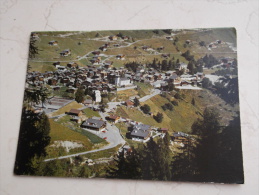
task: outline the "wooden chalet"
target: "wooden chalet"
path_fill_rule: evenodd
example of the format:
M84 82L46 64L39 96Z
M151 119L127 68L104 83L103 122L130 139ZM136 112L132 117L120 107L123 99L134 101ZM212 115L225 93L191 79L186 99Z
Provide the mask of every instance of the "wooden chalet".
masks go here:
M134 103L130 100L126 100L125 103L126 106L129 107L133 107L134 105Z
M71 50L70 49L67 49L63 50L61 53L60 51L60 55L64 57L64 56L68 56L71 55Z
M120 116L112 115L108 116L107 115L106 119L114 123L117 123L120 118Z
M52 40L54 41L50 41L48 44L51 46L55 46L58 45L58 41Z
M108 39L113 40L117 40L119 38L115 35L112 35L108 37L110 38Z
M66 67L73 68L71 67L78 68L78 64L75 62L70 62L66 65L68 66Z
M100 55L100 51L93 51L92 54L95 55Z
M125 55L121 54L118 54L116 57L116 59L124 60L125 59Z
M143 124L138 124L134 126L133 129L130 134L131 139L136 141L140 141L148 139L151 135L151 126Z
M81 127L84 128L85 128L98 131L102 130L106 127L106 123L105 121L92 118L90 118L88 119L82 123Z
M82 116L83 112L80 110L76 109L72 109L66 114L76 116Z

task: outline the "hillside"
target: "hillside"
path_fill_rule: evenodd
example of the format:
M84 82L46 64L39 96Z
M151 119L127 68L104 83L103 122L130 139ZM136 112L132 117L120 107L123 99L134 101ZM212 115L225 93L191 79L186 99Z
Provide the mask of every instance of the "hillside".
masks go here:
M183 100L178 100L178 106L174 106L173 112L168 110L164 111L161 106L165 104L170 102L167 98L157 95L146 101L140 104L142 105L146 104L150 106L152 113L156 115L159 112L163 113L164 117L162 123L158 123L154 120L152 116L143 114L143 112L136 108L129 109L123 106L119 107L116 112L117 115L150 125L163 128L168 128L171 133L174 132L180 131L188 133L191 129L193 122L202 117L203 110L207 107L214 107L219 108L220 114L222 117L221 121L222 125L228 125L229 121L233 119L233 116L236 116L238 110L238 106L233 107L227 104L220 98L214 94L209 91L205 90L198 91L190 90L182 90L181 93L186 95ZM193 97L195 101L195 105L191 104Z
M124 66L125 63L134 61L140 63L151 63L154 58L156 58L160 61L162 61L161 53L169 53L171 54L170 58L178 59L182 62L188 62L180 55L189 49L196 60L202 57L206 54L212 54L216 57L222 57L222 53L227 53L229 57L236 57L236 53L233 53L232 49L224 42L233 43L234 47L236 46L235 33L235 28L230 29L222 28L221 29L217 29L178 31L174 33L176 34L172 36L174 40L177 36L178 40L175 44L173 40L167 40L165 36L171 36L162 30L136 30L122 31L118 30L112 31L101 31L79 32L39 32L39 37L36 42L39 52L33 60L29 60L29 63L32 67L30 71L38 71L42 72L55 70L52 64L55 62L60 61L62 65L66 65L68 62L73 61L77 62L81 66L91 65L90 59L94 56L90 52L97 50L105 43L110 43L110 46L107 51L101 51L102 56L102 60L110 60L114 62L114 67L119 67ZM218 48L214 48L211 50L205 47L201 47L199 44L200 41L204 41L207 47L209 43L216 41L217 40L222 40L223 42ZM130 40L124 41L119 38L118 40L110 41L107 36L120 34L120 33L125 36L129 36ZM59 53L66 49L71 49L71 56L61 57ZM124 54L126 56L125 60L118 60L114 57L119 54ZM59 45L51 46L47 43L54 40L57 41ZM142 49L142 46L148 46L152 49L146 51ZM156 50L163 45L164 49L160 51ZM191 44L185 44L186 40L191 40ZM119 44L119 47L114 47L114 44ZM83 58L79 58L86 55L89 57Z
M167 128L172 132L180 131L185 132L189 132L192 124L200 115L196 112L197 110L191 103L183 101L179 101L179 105L178 106L174 106L174 110L173 111L169 111L169 110L164 111L161 106L162 106L166 103L171 103L167 99L159 95L157 95L143 103L140 104L142 105L146 104L151 107L151 111L153 114L157 114L157 112L162 112L164 117L162 123L157 123L152 116L143 114L142 111L141 111L136 108L128 109L125 107L119 107L116 112L116 114L123 117L132 119L132 120L144 123L149 125L163 128Z

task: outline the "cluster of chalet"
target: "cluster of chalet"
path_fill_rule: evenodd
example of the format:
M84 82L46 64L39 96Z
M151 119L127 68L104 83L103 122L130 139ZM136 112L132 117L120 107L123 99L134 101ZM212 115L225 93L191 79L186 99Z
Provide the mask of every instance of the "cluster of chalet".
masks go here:
M107 61L109 62L102 62L100 54L101 54L101 51L105 52L106 51L111 47L111 45L110 43L106 43L104 44L98 48L100 50L93 51L92 54L94 55L90 61L93 65L98 65L102 63L106 63L106 66L111 66L113 62ZM112 35L108 37L111 41L115 41L119 39L124 40L124 41L129 39L129 37L127 36L123 36L119 37L116 35ZM124 60L125 59L125 55L121 54L118 54L116 57L116 59ZM121 45L117 43L112 45L114 46L112 47L118 47Z
M166 90L169 84L172 83L176 86L180 86L189 84L196 85L200 83L204 77L204 73L197 73L193 75L184 74L178 77L177 70L187 69L187 64L182 63L177 66L176 71L169 71L162 73L152 68L145 70L143 66L139 66L136 72L132 72L124 68L111 68L106 65L112 63L108 61L103 64L102 66L98 67L90 65L86 67L78 67L77 63L73 62L68 63L67 66L60 66L59 62L53 63L57 69L56 71L48 71L44 73L36 72L28 72L26 78L27 82L35 86L43 86L46 84L50 85L54 90L60 90L60 84L67 87L67 92L72 93L76 91L78 87L88 88L92 91L96 91L96 97L99 97L104 93L116 91L116 87L120 87L129 86L133 85L133 81L140 82L144 82L151 83L154 87L162 90ZM96 102L102 101L100 99Z
M147 69L149 70L144 70L144 68L139 67L135 73L131 75L133 81L150 83L150 84L154 86L154 88L158 88L162 90L166 90L169 84L172 83L176 86L189 85L199 85L204 77L204 74L199 72L193 75L187 74L188 70L187 68L187 64L183 63L179 63L175 71L169 71L162 73L152 68ZM179 77L178 72L185 69L186 73L180 76Z
M126 36L123 36L119 37L119 34L118 36L116 35L111 35L108 37L111 41L115 41L119 39L120 38L120 39L126 41L127 39L128 41L130 37Z
M102 51L108 51L106 50L110 47L110 43L106 43L100 47L98 48Z
M54 63L57 69L56 71L48 71L44 73L36 72L28 72L26 77L27 83L36 86L45 86L46 84L50 85L53 89L58 91L62 85L67 87L67 92L72 93L76 92L77 88L81 87L86 89L87 88L95 93L96 98L96 102L101 102L101 94L109 92L116 91L116 87L121 86L127 86L132 85L132 74L126 69L122 68L118 69L114 68L115 69L105 68L106 64L98 68L94 66L90 66L82 68L75 68L79 66L73 62L67 64L67 67L58 65L61 63L57 62L58 63Z
M168 130L167 128L152 128L152 126L140 123L137 123L133 125L132 128L131 133L130 131L129 135L132 140L139 141L144 141L150 138L152 134L153 133L151 133L153 129L154 129L158 132L163 134L168 132Z

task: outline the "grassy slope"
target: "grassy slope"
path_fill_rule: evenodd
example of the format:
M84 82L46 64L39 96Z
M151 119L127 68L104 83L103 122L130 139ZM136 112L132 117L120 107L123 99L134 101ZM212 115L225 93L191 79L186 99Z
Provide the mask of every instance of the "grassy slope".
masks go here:
M229 121L233 119L234 116L237 116L237 114L236 114L239 110L239 105L236 105L232 106L228 104L226 104L226 102L219 97L208 90L197 91L191 90L182 90L182 93L185 93L188 101L191 102L191 99L194 98L195 100L196 106L201 112L207 107L213 107L217 108L220 114L221 118L221 125L227 125Z
M120 145L116 146L116 147L101 151L90 153L83 155L81 156L84 157L91 159L107 158L109 158L113 156L115 153L116 155L116 153L121 146L122 145Z
M125 54L126 56L125 60L116 60L113 58L109 58L114 62L113 66L118 67L122 66L126 63L136 61L134 62L143 63L152 62L154 58L156 58L160 61L164 60L161 56L160 54L151 54L154 52L150 51L145 51L141 48L143 45L147 45L152 47L155 51L158 47L163 46L165 47L163 51L160 52L163 53L171 53L171 58L174 57L175 59L179 59L182 63L187 61L181 56L179 52L177 52L175 47L172 43L172 41L167 40L164 38L151 38L153 39L149 39L141 40L135 43L128 47L122 48L117 48L111 49L106 52L106 54L112 55L121 54ZM135 51L134 47L136 46L138 47Z
M214 107L218 108L222 117L222 125L226 125L232 118L232 117L236 115L236 111L238 111L238 106L232 107L229 105L225 104L225 102L217 96L206 90L199 91L189 90L181 90L186 96L185 100L180 100L178 106L174 106L174 110L172 111L167 110L165 111L160 107L166 103L169 103L169 100L159 95L155 96L140 104L147 104L151 107L151 111L155 114L158 112L162 112L164 117L162 123L157 123L151 116L145 115L142 112L135 108L129 109L123 106L117 109L117 114L123 117L127 118L147 124L158 127L164 127L169 128L170 132L175 131L189 132L193 123L197 118L201 118L203 112L206 107ZM192 98L196 99L195 100L195 106L191 104Z
M83 147L78 148L76 149L70 150L69 154L73 153L91 150L93 146L93 145L87 137L78 132L76 132L70 129L69 128L58 123L53 121L54 120L50 119L50 128L51 126L50 134L51 140L50 144L47 148L47 154L48 154L46 158L56 157L68 154L65 150L64 148L60 147L58 148L54 147L50 147L54 142L55 141L68 141L75 142L83 144Z
M81 129L74 123L70 121L70 117L68 116L64 116L56 122L52 119L50 119L51 130L50 133L51 140L50 144L47 148L47 152L48 154L47 158L62 156L63 155L86 151L99 148L107 144L108 144L108 142L101 138L91 133ZM72 149L67 153L64 148L61 147L57 148L53 147L49 147L55 142L53 141L68 141L75 142L83 144L83 147Z
M99 113L96 111L91 110L90 108L87 108L83 110L83 111L88 118L95 117L93 116L100 117Z
M75 101L74 101L61 108L57 111L51 114L51 116L56 116L61 114L65 114L63 113L70 111L70 109L77 109L82 107L83 106Z
M50 119L51 131L50 130L51 143L58 140L61 141L74 141L80 143L82 143L86 148L86 149L90 150L92 148L92 144L86 136L81 136L83 135L78 132L76 132L72 130L67 127L60 124L56 122L53 121L55 120Z
M196 110L193 106L193 105L184 101L179 101L179 105L178 106L174 106L174 110L172 111L167 110L165 111L161 108L165 103L169 103L169 101L165 98L164 98L159 95L157 95L150 99L145 102L147 104L151 107L151 113L152 111L155 115L158 111L159 112L163 113L164 117L162 124L171 130L176 131L180 131L187 132L189 131L192 124L197 118L198 116L195 112Z
M42 72L51 71L55 71L56 69L54 65L53 67L53 62L41 62L43 61L37 62L33 61L29 61L28 63L31 67L30 72L35 71Z
M179 131L188 132L190 129L193 122L197 119L198 115L195 113L196 109L189 103L187 103L183 101L179 102L179 106L175 106L173 111L169 111L167 110L165 111L160 107L165 104L170 102L165 98L164 98L159 95L157 95L143 103L141 104L148 104L151 108L151 112L155 114L159 112L163 113L164 118L162 123L157 123L151 116L145 115L140 111L135 108L131 109L126 109L128 108L122 107L118 108L117 113L123 117L130 118L133 120L137 121L154 126L159 127L169 128L171 132L172 131Z
M198 46L199 41L205 41L206 44L217 40L221 40L224 42L232 42L236 46L236 35L234 29L229 28L227 29L213 29L208 31L200 32L189 30L176 35L179 39L178 43L174 46L172 41L165 39L166 32L160 31L159 35L155 34L152 30L118 31L99 31L100 37L118 34L120 32L128 36L133 37L136 42L129 47L121 48L113 48L101 53L112 55L123 54L127 55L125 60L116 60L113 56L110 60L114 61L114 67L122 67L125 63L135 61L142 63L152 62L153 58L157 58L161 61L163 60L160 55L149 55L143 56L138 54L150 54L150 51L143 51L140 46L147 45L155 49L161 46L165 46L163 53L173 53L171 57L179 58L180 62L186 62L184 58L180 56L180 54L176 49L176 45L182 53L189 49L195 57L197 59L203 56L207 53L212 54L217 57L221 57L224 55L220 52L233 52L227 45L223 45L219 48L209 51L207 48ZM41 61L77 61L79 65L83 66L91 63L85 59L78 62L76 58L77 56L81 56L91 51L96 50L107 41L87 40L89 38L95 38L97 31L89 32L78 33L65 37L58 37L57 35L62 33L66 34L71 32L48 32L40 33L40 39L36 42L40 50L40 54L36 56L36 60ZM32 70L44 71L53 70L53 68L50 63L30 62L32 66ZM68 48L72 50L72 55L67 57L60 57L59 53L63 50ZM52 40L58 40L58 46L49 46L48 42ZM183 47L184 43L189 39L194 43L191 46ZM226 56L232 57L236 57L236 54L230 53ZM134 46L138 47L135 51ZM77 44L81 41L81 45Z
M91 51L98 49L103 43L102 41L87 40L82 38L75 39L73 38L68 37L64 38L62 37L44 36L40 36L40 39L37 41L37 45L41 51L40 50L39 55L36 56L36 58L44 60L57 60L64 61L75 60L77 56L81 56ZM72 56L63 57L60 57L59 53L65 49L71 49ZM58 45L56 46L50 46L49 47L48 42L52 40L54 40L58 41ZM78 45L78 42L82 42L81 45Z
M117 99L121 101L125 101L129 99L129 97L139 94L138 93L136 90L132 89L127 89L129 90L118 91L117 94Z
M201 41L204 41L207 45L212 42L214 42L217 40L221 40L224 42L229 42L234 43L235 46L236 44L236 34L233 28L221 28L217 29L212 29L208 31L201 32L193 31L188 31L177 36L179 39L178 48L183 52L184 52L188 49L190 50L195 57L197 59L204 56L206 53L214 55L216 57L221 57L225 54L220 53L223 52L232 52L232 50L226 45L221 45L220 48L214 49L213 48L210 52L207 48L203 47L201 47L197 44ZM183 45L184 44L186 40L191 40L194 44L190 47L184 48ZM234 54L228 53L227 56L232 57L236 57L236 54Z
M148 83L135 82L135 84L140 88L137 90L140 97L143 97L150 94L150 90L153 89L152 85Z

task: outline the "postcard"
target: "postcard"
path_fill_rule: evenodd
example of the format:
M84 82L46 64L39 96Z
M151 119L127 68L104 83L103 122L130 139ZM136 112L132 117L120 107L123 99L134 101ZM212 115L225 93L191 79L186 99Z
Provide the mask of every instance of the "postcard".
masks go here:
M236 34L235 28L208 28L206 29L166 29L144 30L122 30L58 32L32 32L29 41L29 54L18 145L14 169L15 175L94 178L106 178L146 180L226 183L244 184L238 84L238 68Z

